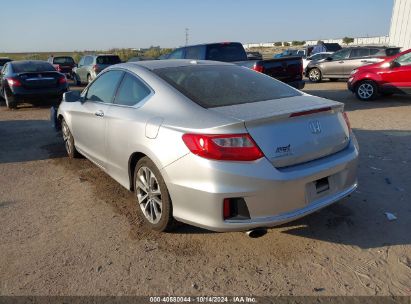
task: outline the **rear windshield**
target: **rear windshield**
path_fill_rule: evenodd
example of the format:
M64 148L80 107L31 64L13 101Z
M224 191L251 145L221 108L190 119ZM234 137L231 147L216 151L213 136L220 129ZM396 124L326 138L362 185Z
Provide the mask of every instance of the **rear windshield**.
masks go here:
M53 61L54 64L74 64L74 61L72 57L55 57Z
M210 108L242 104L302 95L300 92L277 80L265 75L243 67L235 66L203 66L198 65L194 66L189 66L158 69L153 71L155 73L193 101L205 108Z
M116 64L121 63L121 61L119 57L117 56L98 56L96 60L96 63L99 64Z
M13 62L11 63L14 73L33 72L41 72L56 71L55 69L50 63L41 61L23 61L19 62Z
M219 44L215 44L207 45L206 59L209 60L220 61L225 62L246 61L247 57L245 51L243 47L240 43L223 43Z
M0 66L2 66L6 63L12 61L9 59L0 59Z

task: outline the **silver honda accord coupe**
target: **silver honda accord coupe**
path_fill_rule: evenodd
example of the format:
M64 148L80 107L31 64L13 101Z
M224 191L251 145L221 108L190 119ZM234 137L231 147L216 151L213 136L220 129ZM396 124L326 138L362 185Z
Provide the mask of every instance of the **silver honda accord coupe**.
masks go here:
M303 93L266 75L232 64L208 61L166 60L119 64L106 69L81 92L69 92L65 94L56 116L61 126L67 152L72 159L82 154L126 188L135 193L137 203L146 223L154 230L170 231L178 221L216 231L237 231L274 226L297 219L329 205L351 194L357 186L358 145L343 109L343 104Z

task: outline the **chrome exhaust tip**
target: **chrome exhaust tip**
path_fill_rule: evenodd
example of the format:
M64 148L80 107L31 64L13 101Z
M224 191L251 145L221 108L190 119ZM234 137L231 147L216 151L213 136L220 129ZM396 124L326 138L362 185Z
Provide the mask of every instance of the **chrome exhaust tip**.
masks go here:
M247 231L246 234L251 238L258 238L263 236L267 233L267 229L265 228L258 228Z

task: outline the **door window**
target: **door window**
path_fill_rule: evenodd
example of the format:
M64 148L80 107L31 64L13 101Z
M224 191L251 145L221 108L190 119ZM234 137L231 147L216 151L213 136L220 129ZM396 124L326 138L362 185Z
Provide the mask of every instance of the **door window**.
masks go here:
M351 59L362 58L370 56L370 49L366 48L360 48L356 49L352 49L350 56Z
M334 53L331 57L334 59L332 60L343 60L348 58L350 54L351 50L352 49L344 49L339 51L338 51Z
M89 56L87 56L84 61L84 65L86 66L91 65L93 61L93 57Z
M112 103L114 95L116 91L118 85L123 75L122 71L113 70L104 73L99 76L91 85L87 91L86 100L98 102Z
M411 52L406 54L405 54L397 58L396 61L398 63L402 66L410 66L411 64Z
M149 88L141 81L135 77L127 73L126 73L121 83L114 102L116 104L130 106L136 105L148 96L151 92Z
M187 47L186 50L186 54L185 58L188 59L196 59L200 60L200 59L204 58L204 56L205 48L202 46L196 46L194 47Z
M183 48L179 48L181 49L178 49L173 52L169 55L168 59L183 59Z
M82 57L79 62L79 66L78 64L79 67L84 65L85 57Z

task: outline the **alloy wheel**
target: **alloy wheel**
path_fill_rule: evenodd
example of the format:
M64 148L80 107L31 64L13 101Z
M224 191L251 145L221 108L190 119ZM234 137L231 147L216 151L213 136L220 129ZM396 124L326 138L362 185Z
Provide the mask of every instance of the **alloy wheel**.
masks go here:
M371 84L367 83L364 83L360 85L357 90L360 97L361 98L365 100L369 99L373 96L374 92L374 88Z
M71 154L73 149L72 144L71 136L72 136L70 131L65 121L63 121L62 126L62 132L63 138L65 145L66 150L69 156Z
M321 78L321 75L319 70L317 69L312 69L309 74L309 79L314 82L318 82Z
M162 215L162 204L161 191L159 183L155 175L148 167L142 166L137 172L136 183L135 187L137 195L138 202L141 209L144 215L149 222L153 224L157 224L160 220Z

